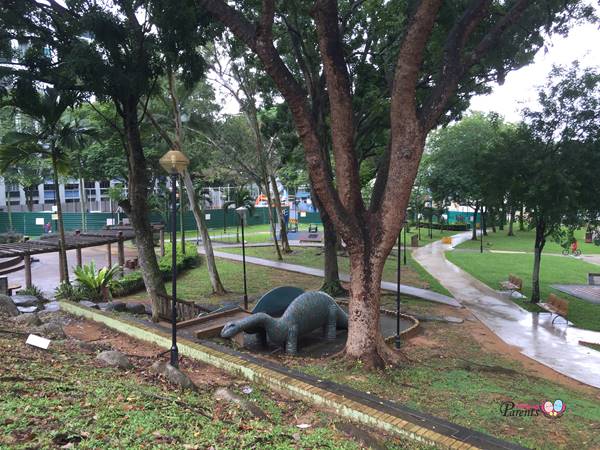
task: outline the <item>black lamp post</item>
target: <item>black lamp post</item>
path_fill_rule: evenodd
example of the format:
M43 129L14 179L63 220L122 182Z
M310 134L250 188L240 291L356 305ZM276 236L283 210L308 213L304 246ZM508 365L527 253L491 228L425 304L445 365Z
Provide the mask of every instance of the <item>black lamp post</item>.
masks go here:
M432 239L433 236L432 231L432 222L433 212L432 199L429 199L429 239Z
M176 258L177 254L177 242L176 235L177 229L176 225L177 217L177 211L176 207L177 197L177 179L179 174L183 173L189 164L189 160L179 149L174 149L167 152L159 161L162 167L170 174L171 186L171 222L172 244L172 310L171 315L172 337L172 346L170 350L170 364L174 367L178 367L178 353L176 332L177 312L176 304L177 300L177 292L176 288L177 276Z
M403 262L406 267L407 264L407 243L406 238L407 240L407 234L408 220L405 220L403 229L404 241L404 242Z
M484 228L484 224L483 207L482 207L480 215L480 253L483 253L483 246Z
M400 337L400 295L401 273L401 263L400 259L401 241L401 235L399 231L398 240L398 247L397 270L397 287L396 310L396 325L395 348L399 349L401 344ZM404 225L405 228L406 221Z
M243 274L244 296L244 309L248 309L247 283L246 269L245 250L245 240L244 229L246 217L247 212L248 212L247 208L242 206L243 207L236 208L236 212L237 212L240 218L241 225L242 239L242 246L243 268Z

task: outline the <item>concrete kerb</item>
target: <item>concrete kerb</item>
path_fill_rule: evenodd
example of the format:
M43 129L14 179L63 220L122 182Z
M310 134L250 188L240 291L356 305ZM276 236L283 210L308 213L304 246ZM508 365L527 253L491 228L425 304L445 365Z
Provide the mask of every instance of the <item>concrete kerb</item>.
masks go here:
M214 366L231 373L306 401L332 409L342 417L440 448L477 448L461 440L441 434L360 403L329 391L248 361L241 358L180 337L178 344L180 354ZM61 308L66 312L101 323L117 331L141 340L153 343L166 349L171 348L171 338L168 333L115 317L108 313L88 308L71 302L60 301Z

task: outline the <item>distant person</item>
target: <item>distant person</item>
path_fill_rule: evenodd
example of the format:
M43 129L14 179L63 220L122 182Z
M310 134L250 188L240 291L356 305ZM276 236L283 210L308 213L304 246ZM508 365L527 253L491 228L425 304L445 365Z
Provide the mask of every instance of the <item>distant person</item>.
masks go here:
M577 251L578 247L578 242L575 238L571 244L571 252L574 253Z
M45 234L46 232L48 234L52 232L52 226L50 222L46 223L45 222L44 228Z

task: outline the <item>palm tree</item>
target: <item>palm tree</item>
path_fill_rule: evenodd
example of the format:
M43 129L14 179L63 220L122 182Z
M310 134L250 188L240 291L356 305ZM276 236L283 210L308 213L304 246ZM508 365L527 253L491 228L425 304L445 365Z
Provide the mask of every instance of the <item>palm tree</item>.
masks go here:
M53 88L47 88L41 91L37 89L32 85L19 85L15 90L8 104L33 119L34 125L31 130L15 131L6 133L0 145L0 170L5 170L17 162L42 158L48 158L51 162L60 237L59 243L61 282L69 282L61 199L59 189L59 174L67 173L67 150L83 145L85 137L92 134L91 130L80 126L78 122L65 121L65 112L75 104L77 97L71 93L66 93Z
M243 187L233 189L231 196L232 200L225 202L223 206L224 214L224 228L226 231L226 226L227 210L232 206L236 209L242 207L246 207L251 215L254 211L254 201L249 190ZM236 242L239 243L239 220L236 227Z

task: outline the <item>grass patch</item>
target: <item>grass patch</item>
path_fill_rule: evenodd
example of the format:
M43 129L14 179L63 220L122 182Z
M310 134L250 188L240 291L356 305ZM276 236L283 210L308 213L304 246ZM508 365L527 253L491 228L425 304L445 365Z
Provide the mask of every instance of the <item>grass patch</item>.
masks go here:
M569 301L569 319L578 327L591 330L600 331L600 306L565 294L550 287L551 284L587 284L587 273L597 271L597 266L577 259L552 256L542 256L540 276L540 288L542 299L546 299L551 292ZM445 254L447 259L494 289L498 289L500 281L506 280L510 272L523 280L523 294L531 298L531 281L533 266L533 255L527 254L502 254L486 252L482 254L468 252L450 251ZM520 305L531 311L541 311L538 307L526 301L515 301Z
M334 430L332 417L312 409L302 402L290 402L256 385L248 400L257 404L268 415L266 419L254 419L235 406L216 403L213 397L213 388L203 388L198 393L182 392L162 383L142 370L122 371L100 367L94 361L94 354L78 353L77 346L67 341L61 344L54 342L50 350L44 352L25 346L21 339L0 338L4 369L0 378L0 448L20 449L33 448L121 448L125 449L158 448L198 449L213 448L252 448L291 449L296 448L359 449L359 444ZM312 428L300 431L296 426L296 418L309 414ZM409 442L392 439L388 446L415 449L420 447ZM150 365L152 360L142 362Z
M243 270L242 263L216 258L217 267L224 286L230 292L223 296L213 296L206 265L191 269L179 276L177 283L177 294L181 299L205 303L219 304L225 301L239 301L243 294ZM321 286L322 280L316 277L273 269L255 265L247 264L247 278L249 299L253 301L272 287L290 285L315 290ZM148 298L145 291L126 297L125 300L142 300ZM171 283L166 281L165 285L167 292L171 293Z
M409 251L407 254L407 266L402 265L401 272L401 283L421 288L429 288L436 292L450 296L452 295L434 278L414 260ZM322 269L324 262L323 249L318 247L293 247L293 253L284 256L284 262ZM397 261L396 252L393 251L385 264L383 276L383 280L393 282L397 280ZM251 247L246 249L246 255L277 261L274 247ZM339 271L343 273L349 273L349 257L338 256ZM221 251L231 253L241 254L241 248L227 248L218 250Z
M330 380L401 403L476 430L532 448L541 449L568 448L597 448L600 444L600 435L597 431L597 425L600 418L600 399L592 393L592 389L579 390L565 387L557 383L533 376L518 362L504 358L502 354L483 349L462 326L433 323L422 324L429 346L422 343L405 345L403 350L410 360L404 367L375 372L365 372L360 364L348 365L335 360L318 361L305 359L301 360L292 360L288 363L295 368L322 379ZM550 420L544 417L505 417L501 415L500 406L503 401L538 404L542 401L562 399L567 406L567 412L560 420Z
M514 230L515 236L507 236L507 228L503 231L498 231L495 233L488 231L488 235L484 237L484 248L491 250L516 251L533 252L535 239L535 230L519 231ZM600 254L600 247L592 243L585 243L585 229L577 229L574 234L578 242L578 246L581 250L583 254ZM544 248L544 253L552 253L561 254L563 249L558 243L548 240ZM480 246L479 241L466 240L456 248L479 250Z

